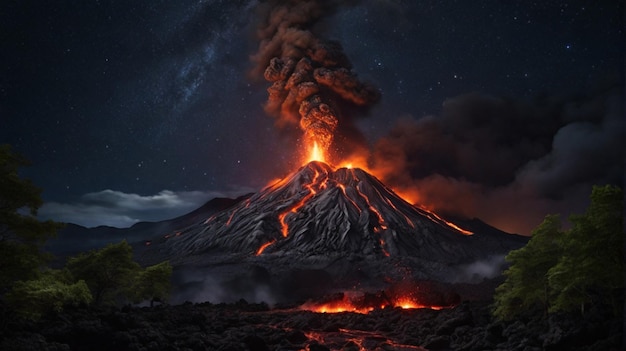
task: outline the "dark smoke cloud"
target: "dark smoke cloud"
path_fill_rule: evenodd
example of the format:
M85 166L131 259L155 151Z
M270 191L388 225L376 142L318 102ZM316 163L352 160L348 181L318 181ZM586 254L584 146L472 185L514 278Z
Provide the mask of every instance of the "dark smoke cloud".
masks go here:
M624 172L624 113L622 105L623 88L615 86L587 96L563 98L539 98L530 102L522 102L475 93L460 96L445 101L441 115L426 117L418 120L407 118L398 122L388 135L377 142L374 149L374 169L384 182L394 188L418 193L417 201L444 214L480 218L506 231L528 234L549 213L566 214L583 211L592 185L610 183L622 185Z
M363 145L364 138L353 125L353 119L356 115L365 113L367 108L379 99L380 93L371 85L361 82L351 68L351 64L339 43L320 39L317 34L322 28L323 17L332 14L341 5L352 2L320 1L270 1L261 6L262 19L257 33L260 40L259 51L251 58L255 65L252 71L254 77L262 76L272 84L268 89L268 100L264 110L276 119L276 125L279 129L289 131L302 130L306 142L316 141L322 149L345 149L339 152L347 152L347 144ZM341 134L342 138L335 138L336 134Z

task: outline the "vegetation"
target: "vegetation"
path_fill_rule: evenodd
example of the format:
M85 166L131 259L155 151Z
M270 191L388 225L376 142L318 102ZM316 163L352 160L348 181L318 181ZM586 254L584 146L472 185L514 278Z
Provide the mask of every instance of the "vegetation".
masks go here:
M83 305L89 304L92 300L92 296L84 280L74 281L67 271L51 270L47 270L40 274L38 278L25 281L17 281L14 285L11 291L7 294L6 299L19 315L25 318L34 320L38 319L44 314L52 312L59 312L65 307Z
M563 230L557 215L550 215L533 231L531 239L525 247L511 252L506 258L511 265L505 273L506 281L496 289L494 315L502 319L511 319L533 306L541 306L545 313L579 310L582 314L589 305L611 307L615 314L622 313L624 281L623 234L623 194L620 188L613 186L593 187L591 198L591 202L584 215L570 215L571 229Z
M162 300L167 298L171 288L170 281L172 268L167 261L144 269L132 260L132 248L126 241L110 245L100 250L84 253L69 259L66 268L62 270L52 270L45 266L51 256L42 251L42 247L46 240L54 235L63 225L52 221L41 222L35 218L38 208L42 205L41 190L18 174L19 168L29 164L24 158L12 152L8 145L0 145L0 302L4 302L21 316L30 319L37 319L48 312L60 312L64 307L74 305L126 303L130 301L137 303L147 300Z
M167 261L144 269L132 260L132 247L125 241L115 244L111 244L102 249L81 254L68 260L67 268L76 279L84 280L93 295L95 304L102 304L109 305L131 301L136 303L146 300L163 299L167 298L171 287L170 278L173 269Z
M135 280L135 284L133 285L131 298L134 303L138 303L143 301L150 300L151 304L155 301L163 301L168 297L171 289L171 282L170 278L172 273L172 266L166 261L156 265L150 266L144 270L140 271Z
M17 280L33 279L37 278L40 268L48 261L49 256L42 252L41 247L47 239L55 235L57 230L61 228L61 224L50 221L41 222L34 217L42 203L40 195L42 191L28 180L20 178L18 174L19 168L29 164L22 156L13 153L8 145L0 145L0 268L0 294L5 292Z

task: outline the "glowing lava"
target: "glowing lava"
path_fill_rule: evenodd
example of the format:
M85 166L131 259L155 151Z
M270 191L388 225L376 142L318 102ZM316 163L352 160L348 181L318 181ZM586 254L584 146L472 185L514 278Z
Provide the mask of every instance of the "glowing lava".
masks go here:
M324 151L321 149L316 141L314 141L312 146L309 146L307 163L310 162L314 161L325 162L325 158Z
M261 255L264 250L269 246L275 243L275 241L271 241L266 243L262 245L261 246L258 250L257 249L256 256L257 256Z
M316 170L314 176L310 183L304 185L305 188L309 190L309 193L298 202L290 207L287 211L281 213L278 217L279 222L281 227L281 232L283 237L287 237L289 232L289 228L286 220L286 216L290 213L297 213L299 209L305 205L309 199L313 197L317 192L321 188L325 187L326 182L319 182L318 179L321 175ZM318 186L317 190L313 187L317 185Z
M369 296L357 296L349 297L349 294L342 294L342 298L322 303L309 302L302 305L299 309L320 313L338 313L349 312L362 314L366 314L377 309L391 308L412 309L427 309L440 310L446 308L450 308L455 306L438 306L422 304L411 297L406 296L402 296L392 299L375 295Z

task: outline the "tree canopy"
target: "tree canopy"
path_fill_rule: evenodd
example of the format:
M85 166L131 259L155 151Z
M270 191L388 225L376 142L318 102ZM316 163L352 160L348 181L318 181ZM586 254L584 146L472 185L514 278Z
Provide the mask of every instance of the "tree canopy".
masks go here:
M496 289L494 315L503 319L510 319L528 308L539 305L547 313L579 310L582 314L588 304L611 306L615 313L620 313L623 302L624 277L623 234L624 209L623 204L623 192L619 187L609 185L593 187L591 196L591 202L584 214L569 216L572 227L568 230L563 230L558 215L550 215L532 232L532 237L525 247L510 252L506 259L512 265L504 272L506 281Z
M37 277L40 268L46 263L49 256L42 252L41 247L47 239L55 235L62 225L52 221L41 222L35 218L38 208L42 205L41 190L30 181L19 176L19 169L30 164L23 157L13 152L8 145L0 145L0 268L0 292L4 291L16 281L28 279Z
M110 244L101 249L80 254L68 260L67 267L76 280L84 280L92 293L95 304L115 304L119 302L131 301L137 303L145 300L164 299L168 297L171 286L170 280L172 269L168 261L143 269L132 258L132 247L125 241L115 244Z
M93 299L91 294L84 280L74 282L71 276L67 271L53 270L46 270L35 279L23 281L17 281L7 295L7 300L20 316L30 319L36 320L46 313L61 311L64 307L74 305L85 305L91 303Z
M147 300L162 300L168 297L171 287L170 278L173 270L167 261L144 269L132 259L132 247L126 241L109 245L103 249L80 254L69 259L65 269L61 270L52 270L45 266L51 256L43 252L41 248L47 239L55 235L62 224L51 221L40 221L36 219L37 210L42 205L41 190L30 181L19 176L19 169L30 164L21 156L14 153L8 145L0 145L0 296L20 315L27 318L35 319L46 313L60 311L64 306L94 303L99 304L112 304L131 301L136 303Z

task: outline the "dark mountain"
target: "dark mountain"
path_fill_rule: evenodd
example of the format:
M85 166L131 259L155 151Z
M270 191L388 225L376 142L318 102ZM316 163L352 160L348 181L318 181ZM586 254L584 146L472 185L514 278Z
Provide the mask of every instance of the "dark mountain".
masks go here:
M104 226L89 228L69 223L59 231L56 237L47 241L45 249L56 255L61 262L68 256L81 252L100 248L110 243L115 243L124 240L134 243L136 247L143 247L146 241L161 233L167 233L190 226L208 215L224 210L245 199L251 195L246 195L236 199L222 198L214 198L192 212L173 219L156 222L139 222L128 228L119 228Z
M409 204L373 176L360 169L342 168L335 170L325 163L311 162L284 179L222 211L207 215L195 224L178 231L167 233L151 241L141 254L144 264L152 264L166 259L185 273L179 277L184 281L204 285L208 278L222 287L230 284L237 293L264 286L275 292L277 279L282 295L293 291L338 288L359 286L378 288L390 283L406 280L428 280L452 283L474 281L482 276L489 277L502 268L503 258L511 249L519 248L526 242L525 238L500 231L478 220L464 221L466 230L428 211ZM489 273L474 267L493 266Z

